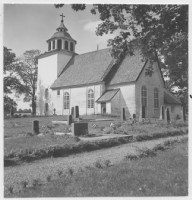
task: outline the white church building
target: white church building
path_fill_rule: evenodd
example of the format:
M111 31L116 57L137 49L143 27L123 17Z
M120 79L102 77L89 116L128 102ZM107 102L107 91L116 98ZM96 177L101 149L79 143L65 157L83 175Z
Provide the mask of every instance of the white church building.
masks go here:
M181 117L182 106L180 101L166 89L163 77L158 62L153 64L154 72L151 76L145 76L145 70L149 65L149 60L143 61L142 60L138 50L133 56L126 56L120 64L114 64L114 61L110 53L110 49L104 49L86 53L79 55L74 51L77 43L70 35L62 20L60 26L55 30L57 30L51 38L47 40L48 47L48 51L38 57L38 70L37 95L37 115L53 115L54 113L58 115L68 115L71 111L71 107L75 106L79 106L79 115L86 115L104 113L120 115L122 108L125 108L125 113L127 117L133 116L135 114L137 119L142 111L142 118L159 118L160 114L160 110L169 107L171 118Z

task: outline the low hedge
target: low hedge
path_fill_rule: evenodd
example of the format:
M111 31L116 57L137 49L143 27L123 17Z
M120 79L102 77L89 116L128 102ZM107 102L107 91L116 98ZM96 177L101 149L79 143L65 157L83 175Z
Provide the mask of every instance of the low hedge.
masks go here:
M105 148L107 148L130 142L139 141L137 142L148 140L165 137L183 135L188 133L188 128L184 127L186 128L175 129L165 132L166 131L158 132L157 132L153 134L147 134L137 135L130 137L123 137L108 139L101 140L89 142L81 141L75 144L55 145L50 146L45 148L46 149L33 149L21 150L18 152L14 152L12 151L4 155L4 161L6 160L5 164L4 164L6 167L6 163L10 160L13 159L17 162L23 161L27 161L27 162L39 159L51 157L56 157L67 156L75 153L79 153L87 151L91 151L100 149Z

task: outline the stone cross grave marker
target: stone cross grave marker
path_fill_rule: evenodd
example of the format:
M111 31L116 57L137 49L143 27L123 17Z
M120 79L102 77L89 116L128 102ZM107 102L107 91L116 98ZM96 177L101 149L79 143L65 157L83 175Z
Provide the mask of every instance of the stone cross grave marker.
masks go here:
M34 120L32 123L32 133L36 135L39 134L39 121L38 120Z

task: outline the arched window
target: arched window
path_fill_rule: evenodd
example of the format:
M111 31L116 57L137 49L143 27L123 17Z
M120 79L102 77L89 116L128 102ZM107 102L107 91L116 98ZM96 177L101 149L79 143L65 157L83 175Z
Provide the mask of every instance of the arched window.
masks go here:
M48 51L52 50L51 49L51 42L49 42L48 45Z
M70 46L70 51L74 51L73 48L73 43L71 41Z
M88 108L94 108L94 93L92 89L89 89L88 92Z
M159 107L159 92L157 88L155 88L154 91L154 108L158 109Z
M59 38L59 40L57 40L57 49L60 50L62 46L62 42Z
M65 49L68 50L68 41L65 41Z
M147 90L146 86L142 86L141 91L141 96L142 100L141 98L142 102L142 106L145 106L146 108L147 104Z
M70 99L69 98L69 94L70 93L66 92L64 94L64 109L69 109Z
M45 90L45 98L48 98L49 95L49 91L47 87Z
M55 49L55 39L53 42L53 48L51 49Z

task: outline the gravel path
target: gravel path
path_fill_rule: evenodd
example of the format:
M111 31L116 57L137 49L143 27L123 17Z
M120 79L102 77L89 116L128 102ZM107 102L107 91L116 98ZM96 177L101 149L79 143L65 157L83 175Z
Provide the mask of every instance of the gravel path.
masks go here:
M140 142L130 143L114 147L111 148L77 154L72 155L67 157L51 158L39 160L31 163L24 163L24 164L12 167L4 167L4 176L5 190L8 186L13 185L14 187L14 191L17 191L21 189L21 181L28 180L29 184L35 179L40 179L44 182L46 182L46 177L50 174L52 179L58 179L58 173L57 175L58 170L62 170L63 172L67 172L70 167L76 171L81 168L85 168L85 166L94 166L94 163L98 160L102 162L106 160L110 160L112 164L116 164L122 161L128 153L134 153L136 150L136 148L143 148L141 147L153 148L157 144L169 139L173 140L177 138L184 138L188 136L178 136L174 137L163 138L155 140Z

